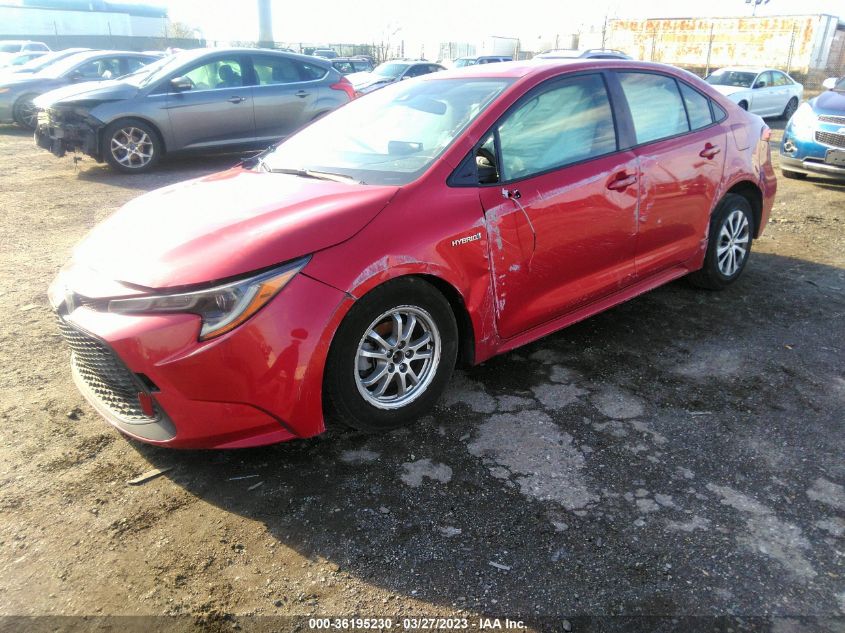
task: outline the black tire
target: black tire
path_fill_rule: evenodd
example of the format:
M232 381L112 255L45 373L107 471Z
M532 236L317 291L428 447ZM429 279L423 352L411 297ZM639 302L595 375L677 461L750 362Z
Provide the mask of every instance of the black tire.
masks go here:
M362 431L373 432L385 431L411 423L429 411L441 395L453 373L458 349L458 329L450 304L436 288L424 280L416 277L405 277L388 282L376 288L357 301L341 323L330 348L324 384L325 401L329 423L340 423ZM359 358L359 349L368 349L394 359L404 345L399 338L378 329L393 321L385 315L392 310L410 310L420 310L416 328L408 334L408 340L414 342L413 336L415 332L419 335L414 341L424 340L426 318L434 329L429 334L430 341L439 339L439 357L433 345L416 352L438 359L436 363L418 359L389 361L382 359ZM373 385L373 392L363 385L364 380L391 369L385 374L387 389L381 399L393 397L398 401L378 406L371 401L381 384L381 379ZM406 393L407 403L399 403L399 380L403 386L409 378L408 367L414 376L424 377ZM382 348L373 344L368 336L372 328L391 349ZM414 354L409 343L404 354ZM432 336L435 330L439 337ZM419 388L416 394L411 390Z
M116 170L125 173L142 173L150 170L158 163L163 152L163 146L158 133L153 127L142 120L129 118L116 121L108 125L103 132L102 141L102 154L107 163Z
M783 177L787 179L791 179L802 180L808 178L806 173L790 171L783 168L781 172Z
M735 282L742 274L750 255L754 232L754 220L751 207L747 199L735 194L727 194L720 202L711 218L707 250L703 266L700 270L689 275L689 280L698 287L713 290L720 290ZM733 242L729 236L734 233L733 227L741 228L743 225L736 213L744 218L744 232L738 232ZM738 249L744 248L744 253L740 255ZM733 263L737 268L731 272Z
M739 107L743 109L744 110L748 111L748 104L747 102L743 100L738 103Z
M789 120L798 108L798 100L796 97L792 97L787 104L781 116L782 120Z
M13 109L13 118L18 125L26 129L34 130L37 123L37 110L32 102L35 98L39 96L36 92L20 96L15 103Z

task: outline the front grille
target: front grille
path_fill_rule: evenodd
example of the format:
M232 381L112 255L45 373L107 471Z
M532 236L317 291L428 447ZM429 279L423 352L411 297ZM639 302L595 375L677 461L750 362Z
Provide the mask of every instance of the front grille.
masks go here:
M90 335L76 328L59 316L59 328L72 353L71 361L74 368L90 391L97 399L117 416L123 420L134 423L151 422L158 420L158 411L152 416L148 416L141 408L138 396L140 392L146 391L133 374L107 345Z
M836 124L841 125L845 125L845 116L827 115L820 115L818 118L820 122Z
M816 131L815 136L816 141L828 145L840 148L845 148L845 134L832 133L830 132Z

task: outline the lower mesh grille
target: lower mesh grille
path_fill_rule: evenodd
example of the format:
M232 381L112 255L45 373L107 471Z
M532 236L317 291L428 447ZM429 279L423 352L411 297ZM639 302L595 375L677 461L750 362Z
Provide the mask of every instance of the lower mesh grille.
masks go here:
M153 416L147 415L141 408L138 394L146 390L131 372L108 346L90 335L74 327L59 316L58 322L61 334L70 347L72 354L71 362L77 373L94 396L118 417L126 421L138 423L156 421L159 417L157 410Z
M816 131L815 136L817 142L841 148L845 148L845 134L832 133L830 132Z

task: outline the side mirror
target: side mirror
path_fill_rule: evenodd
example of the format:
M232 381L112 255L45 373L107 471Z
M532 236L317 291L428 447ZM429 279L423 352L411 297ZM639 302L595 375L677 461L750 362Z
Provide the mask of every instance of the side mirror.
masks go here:
M834 77L833 77L826 79L822 84L822 86L826 89L831 90L835 87L838 80L838 78Z
M764 80L761 80L756 83L754 87L756 89L765 88L767 84L766 83Z
M187 77L183 76L179 76L171 79L170 84L173 89L177 91L181 91L190 90L193 88L193 82Z
M400 81L403 81L411 78L407 75L403 75L400 79Z

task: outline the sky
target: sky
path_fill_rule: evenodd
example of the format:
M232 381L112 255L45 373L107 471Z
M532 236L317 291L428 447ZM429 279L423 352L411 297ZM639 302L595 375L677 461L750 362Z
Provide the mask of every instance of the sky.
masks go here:
M750 15L753 8L742 0L628 0L599 0L574 2L558 0L319 0L310 3L299 0L271 0L273 16L273 34L276 41L291 43L356 43L405 40L410 45L428 42L452 41L471 42L490 36L520 37L524 50L532 50L531 42L554 41L556 35L564 36L601 23L606 15L613 18L680 17L716 17ZM155 3L166 6L172 19L200 29L208 40L232 41L257 39L257 3L253 0L159 0ZM836 15L845 21L845 0L771 0L757 8L757 15L782 15L826 13Z

